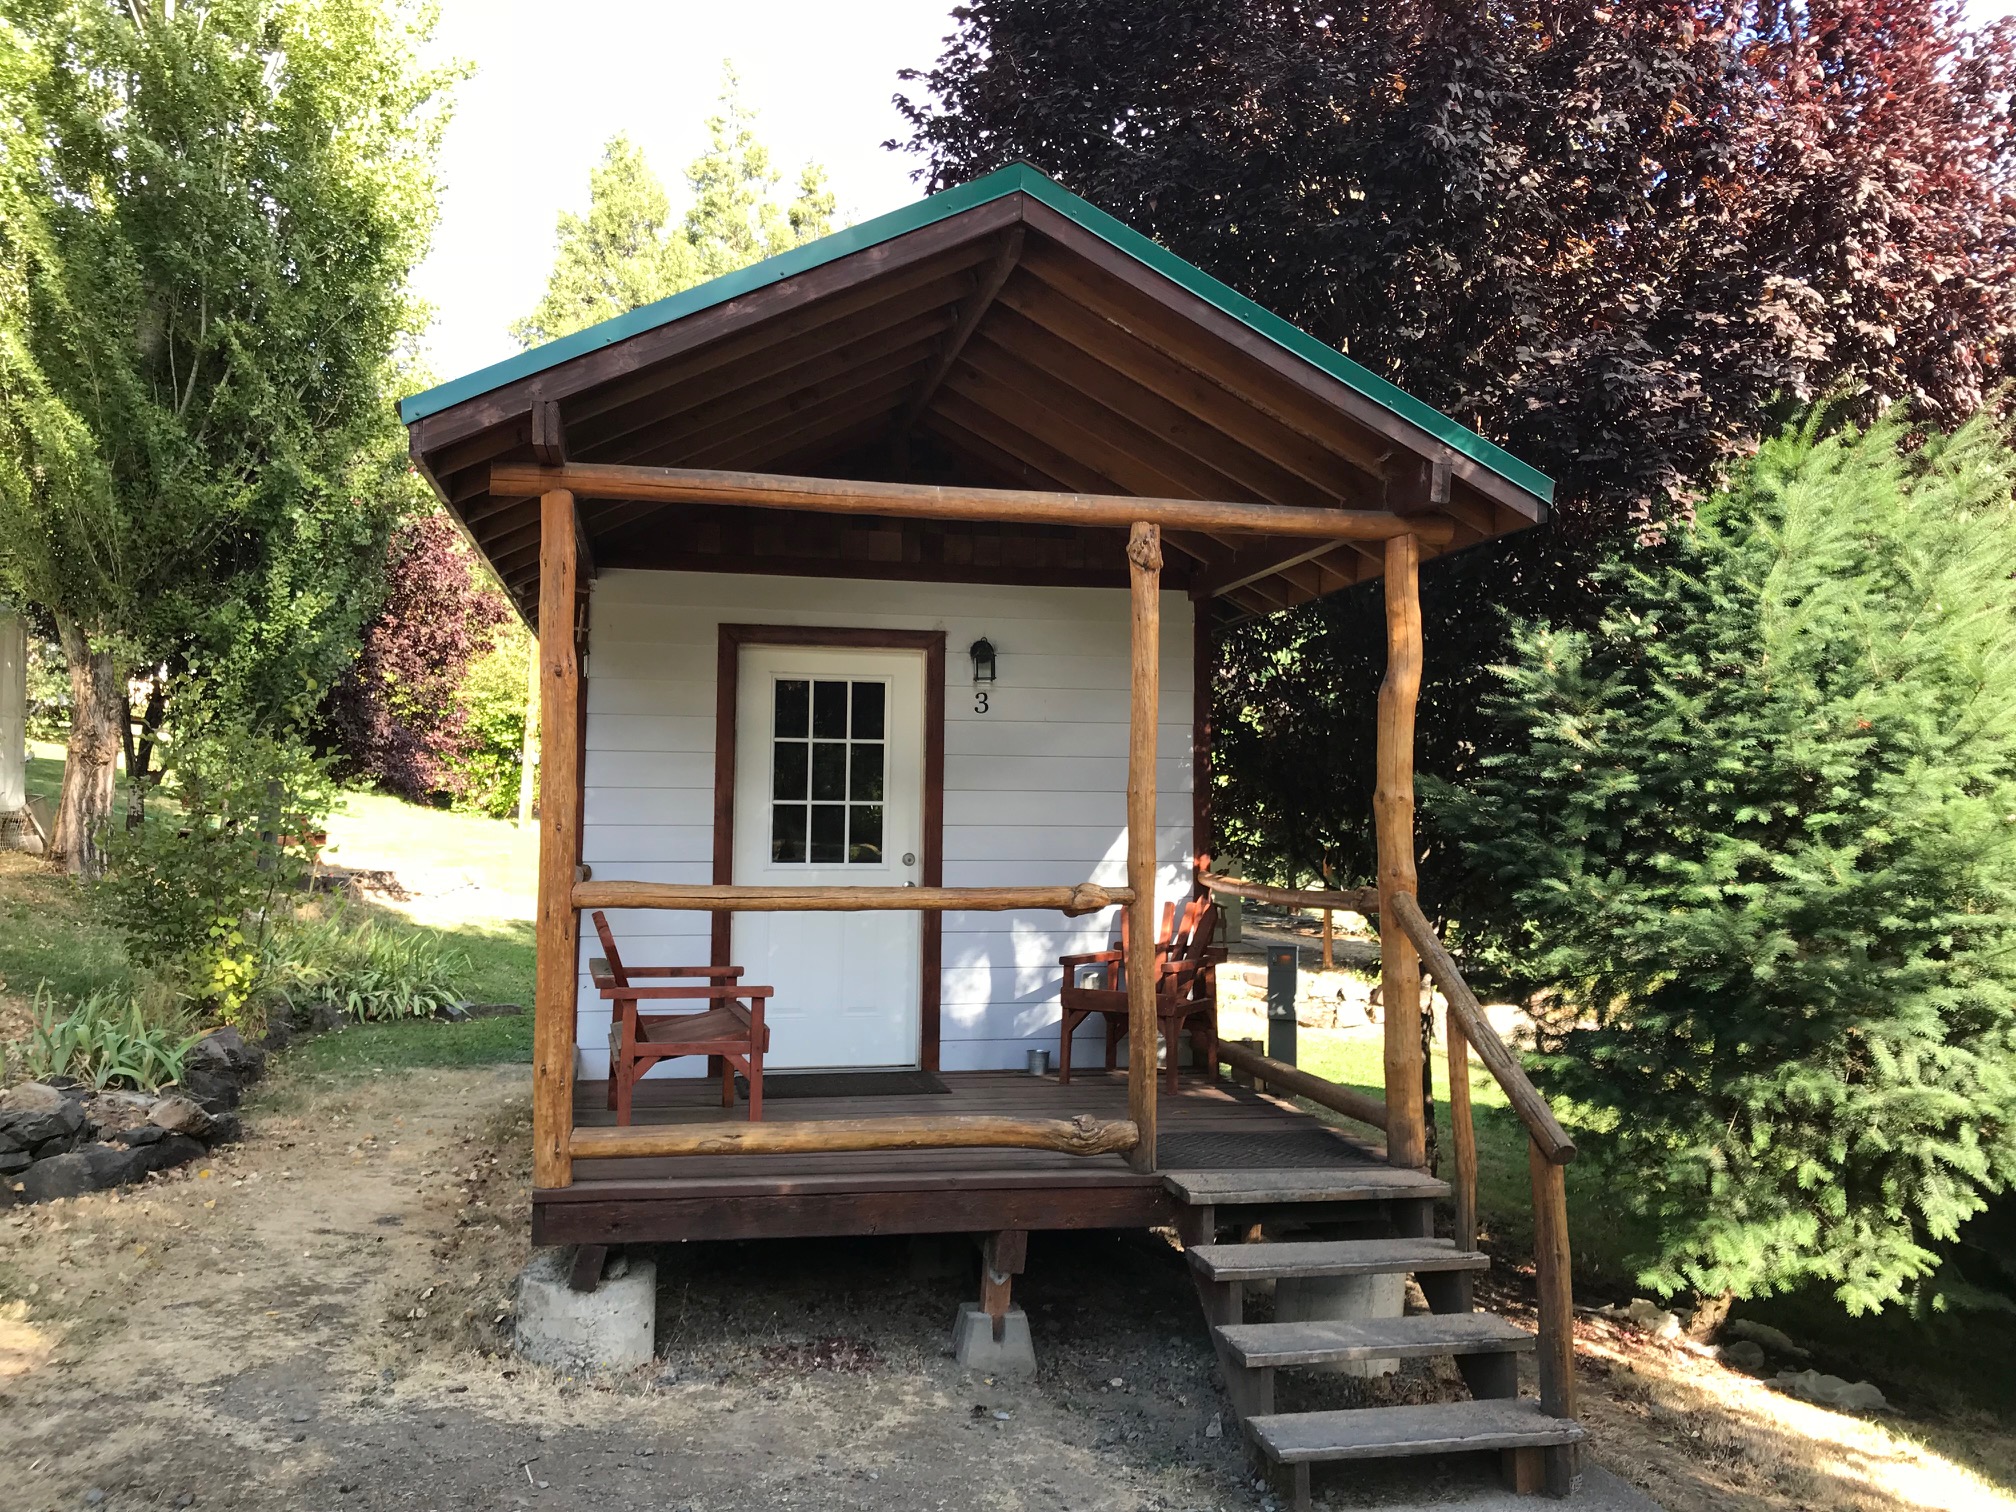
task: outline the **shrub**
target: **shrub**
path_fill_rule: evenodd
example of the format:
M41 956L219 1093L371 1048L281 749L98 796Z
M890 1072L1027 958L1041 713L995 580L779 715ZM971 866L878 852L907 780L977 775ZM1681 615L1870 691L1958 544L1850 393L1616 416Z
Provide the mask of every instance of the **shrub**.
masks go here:
M515 624L502 627L491 650L471 666L459 692L459 703L466 717L461 751L449 761L458 806L496 818L510 818L516 809L526 727L528 666L533 644L531 637Z
M38 987L32 1004L28 1064L35 1077L70 1076L100 1089L117 1084L151 1092L180 1080L188 1051L198 1039L165 992L142 997L107 989L93 992L65 1009L43 985Z
M354 923L340 909L321 919L299 917L276 937L269 987L275 999L295 1012L330 1003L358 1022L426 1017L459 1001L457 978L468 970L468 961L436 932L404 928L369 919Z
M492 632L511 618L509 606L487 571L475 562L447 515L436 512L402 524L387 549L384 603L363 632L360 654L330 690L321 712L323 742L336 755L341 774L417 802L427 802L457 782L451 764L469 748L468 717L457 695L468 667L489 646Z
M214 724L168 748L164 764L168 786L181 812L161 815L111 840L111 871L100 887L101 907L124 936L134 960L178 975L196 1005L232 1024L254 1018L274 905L301 884L336 792L321 761L296 741Z
M1426 784L1438 825L1466 845L1507 901L1511 938L1582 1013L1541 1065L1548 1086L1591 1109L1619 1196L1655 1218L1660 1242L1642 1274L1657 1289L1758 1295L1823 1281L1852 1312L1919 1295L1960 1225L2016 1176L2016 517L2010 501L2016 454L1986 420L1949 435L1910 436L1894 422L1828 435L1818 420L1772 439L1688 531L1638 563L1610 568L1611 607L1590 633L1525 624L1489 710L1513 735L1466 790Z

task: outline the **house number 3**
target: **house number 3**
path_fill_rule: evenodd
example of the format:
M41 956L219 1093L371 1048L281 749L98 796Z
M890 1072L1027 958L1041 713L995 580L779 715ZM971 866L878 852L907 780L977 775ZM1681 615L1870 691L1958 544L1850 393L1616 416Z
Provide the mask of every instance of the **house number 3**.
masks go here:
M982 689L976 691L974 695L974 713L979 714L986 714L990 712L990 690Z

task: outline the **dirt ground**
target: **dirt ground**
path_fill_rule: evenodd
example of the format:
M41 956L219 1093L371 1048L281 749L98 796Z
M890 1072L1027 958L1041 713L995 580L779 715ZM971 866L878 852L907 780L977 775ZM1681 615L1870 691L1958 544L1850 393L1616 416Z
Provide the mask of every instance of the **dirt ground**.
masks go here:
M13 1512L86 1506L329 1509L837 1509L1088 1512L1276 1506L1245 1469L1179 1255L1156 1235L1037 1236L1019 1295L1030 1310L1042 1374L1027 1387L962 1378L948 1355L955 1305L976 1290L959 1248L894 1240L666 1247L660 1250L659 1362L613 1381L572 1380L522 1364L506 1351L510 1281L526 1256L526 1106L522 1067L413 1073L334 1089L277 1085L252 1107L247 1145L143 1188L0 1215L0 1431L8 1448L0 1505ZM1677 1512L1748 1508L2016 1506L1901 1432L1797 1405L1700 1358L1592 1323L1582 1349L1596 1457ZM1458 1464L1419 1477L1383 1472L1318 1483L1339 1506L1463 1495L1486 1469ZM1432 1395L1439 1382L1423 1372L1372 1385L1325 1377L1284 1392L1283 1407ZM1495 1301L1518 1307L1516 1277Z

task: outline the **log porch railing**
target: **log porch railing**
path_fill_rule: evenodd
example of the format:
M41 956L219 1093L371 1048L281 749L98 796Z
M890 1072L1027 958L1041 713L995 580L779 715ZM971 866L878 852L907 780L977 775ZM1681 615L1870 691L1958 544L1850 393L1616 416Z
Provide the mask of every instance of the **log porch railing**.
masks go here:
M1472 1048L1502 1089L1529 1136L1529 1171L1534 1215L1539 1367L1543 1411L1560 1418L1577 1416L1573 1362L1571 1264L1563 1167L1575 1158L1577 1149L1525 1072L1518 1056L1495 1031L1455 962L1411 893L1395 893L1381 914L1379 893L1371 889L1327 891L1274 888L1205 872L1198 880L1212 891L1295 907L1336 909L1375 915L1397 927L1442 991L1447 1007L1449 1105L1454 1151L1454 1236L1459 1249L1474 1249L1477 1241L1477 1151L1470 1096L1469 1055ZM1388 1104L1230 1042L1220 1041L1220 1060L1270 1084L1385 1132L1391 1121ZM1382 958L1397 931L1382 928Z
M520 479L500 467L492 485L515 483L540 497L539 661L544 798L541 808L533 1083L534 1185L548 1189L572 1184L574 1158L695 1153L702 1149L871 1149L993 1146L1053 1149L1077 1154L1124 1153L1133 1168L1148 1173L1156 1166L1156 1071L1154 1055L1129 1055L1126 1121L940 1118L766 1124L759 1129L696 1135L676 1129L589 1130L574 1127L576 977L581 909L597 907L689 909L719 912L1054 909L1072 917L1119 904L1129 911L1129 1031L1133 1046L1157 1043L1154 960L1156 745L1159 699L1161 522L1351 539L1376 539L1416 527L1391 514L1172 501L954 490L644 468L535 469ZM696 488L713 503L916 514L928 517L1051 518L1084 525L1124 504L1130 589L1130 732L1128 749L1126 887L1106 888L1089 883L1049 888L756 888L591 881L581 871L583 701L580 655L586 620L580 580L586 536L575 487L606 497L666 501Z

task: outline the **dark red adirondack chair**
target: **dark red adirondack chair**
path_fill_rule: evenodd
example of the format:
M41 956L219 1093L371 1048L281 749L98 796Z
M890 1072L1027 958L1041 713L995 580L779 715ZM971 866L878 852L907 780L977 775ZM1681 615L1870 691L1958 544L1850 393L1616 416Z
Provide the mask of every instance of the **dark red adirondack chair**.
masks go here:
M659 1061L702 1054L709 1058L709 1074L720 1074L722 1106L734 1105L736 1071L748 1078L748 1119L759 1122L762 1115L762 1060L770 1045L763 1009L774 988L739 984L743 968L704 966L637 967L624 965L602 910L590 915L605 955L590 961L590 974L603 998L611 1002L609 1105L616 1111L618 1125L630 1125L634 1086ZM639 1003L670 1000L710 1004L699 1011L645 1011ZM637 979L706 977L705 985L639 985Z
M1165 905L1155 955L1157 966L1156 1009L1159 1031L1168 1045L1167 1082L1172 1093L1178 1087L1178 1036L1187 1027L1198 1064L1208 1079L1216 1074L1217 1031L1214 968L1227 957L1224 948L1213 944L1219 917L1218 908L1207 894L1190 899L1179 912L1174 901ZM1129 1013L1125 962L1128 922L1123 911L1121 939L1108 951L1063 957L1062 1021L1058 1062L1060 1083L1070 1082L1071 1037L1079 1024L1095 1013L1105 1020L1105 1068L1115 1070L1119 1041L1128 1033ZM1104 968L1100 986L1079 986L1079 973L1094 966Z

